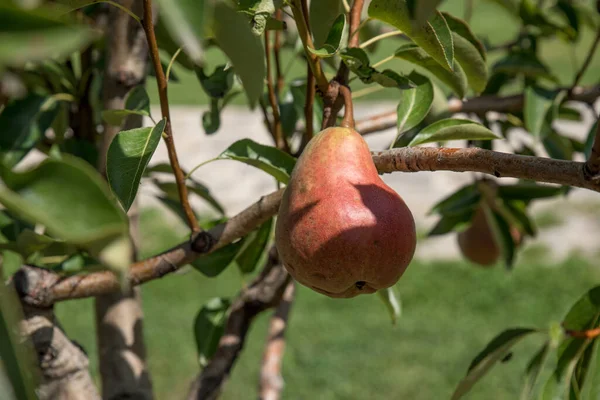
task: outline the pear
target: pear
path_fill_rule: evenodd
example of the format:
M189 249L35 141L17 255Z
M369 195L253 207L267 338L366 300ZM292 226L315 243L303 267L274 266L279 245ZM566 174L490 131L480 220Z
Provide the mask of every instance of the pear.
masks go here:
M283 196L276 225L275 242L281 259L286 269L296 281L322 294L336 298L348 298L371 293L394 285L403 274L413 257L416 246L416 234L413 216L402 198L381 179L373 162L368 146L360 134L353 129L344 127L332 127L321 131L310 141L297 162Z
M498 260L500 256L500 249L497 243L486 216L485 210L482 206L478 206L473 217L471 224L468 228L458 234L457 239L459 247L463 256L473 263L486 267L493 266Z

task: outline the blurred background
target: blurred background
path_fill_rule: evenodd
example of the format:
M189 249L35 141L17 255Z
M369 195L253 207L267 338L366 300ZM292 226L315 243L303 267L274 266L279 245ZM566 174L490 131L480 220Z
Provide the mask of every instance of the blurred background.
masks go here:
M293 308L287 336L283 370L285 399L448 399L474 356L499 332L508 327L543 327L560 320L579 295L599 282L600 234L600 195L584 190L572 190L567 197L535 202L535 222L541 231L536 239L527 241L511 272L500 265L486 269L461 260L455 234L428 239L424 237L437 219L426 214L433 204L473 179L474 175L443 172L387 175L383 179L403 197L414 214L420 238L415 259L397 286L402 303L402 316L394 327L377 296L363 296L347 300L333 300L300 286ZM192 317L210 299L216 296L234 297L247 280L233 267L212 280L187 267L176 274L142 287L149 362L157 399L183 398L198 367ZM271 143L259 109L249 111L241 95L223 112L220 132L209 136L204 133L201 122L202 113L207 110L207 98L195 76L174 66L178 81L168 87L175 140L182 166L187 170L219 154L236 140L247 137L261 143ZM193 176L208 187L230 217L276 188L273 179L257 169L232 161L218 161L196 171ZM153 255L180 242L187 232L181 220L154 198L150 187L140 189L141 207L142 257ZM488 377L477 384L467 398L476 399L517 399L527 361L540 343L533 335L517 348L511 359L496 366ZM261 314L252 328L246 346L225 389L223 399L247 399L255 396L269 313ZM69 336L90 352L90 364L97 378L93 302L88 299L57 304L57 314ZM489 45L500 45L512 39L520 26L494 2L474 2L470 23L475 33ZM563 84L569 84L588 51L595 32L586 29L576 47L557 40L544 42L541 57ZM357 119L397 108L397 90L388 89L357 98ZM586 136L594 117L590 109L583 109L583 122L562 122L561 131L580 139ZM396 133L394 128L365 137L373 150L386 148ZM600 53L596 55L581 82L582 86L600 82ZM373 61L389 56L400 43L394 37L379 43ZM461 18L465 13L463 0L448 0L440 7ZM153 115L159 115L155 81L149 79L147 87L153 102ZM226 61L214 50L206 54L209 70ZM166 150L161 142L151 165L167 161ZM304 73L304 65L290 65L289 80ZM210 219L211 208L199 201L193 205ZM386 67L403 70L400 60L390 62ZM489 65L495 61L491 53Z

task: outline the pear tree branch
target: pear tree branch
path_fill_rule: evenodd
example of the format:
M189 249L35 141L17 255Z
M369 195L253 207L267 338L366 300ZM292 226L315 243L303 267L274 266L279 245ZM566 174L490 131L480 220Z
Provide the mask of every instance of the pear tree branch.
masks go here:
M452 99L448 105L448 112L452 114L461 113L475 113L477 114L490 111L495 111L501 113L508 113L522 110L524 103L524 98L522 94L517 95L505 96L497 96L493 95L476 97L462 101L457 99ZM397 119L396 110L374 115L362 120L356 121L356 130L363 135L373 133L392 128L396 126ZM592 104L600 95L600 85L596 85L591 87L576 87L567 95L567 100ZM569 88L562 88L558 90L569 90Z
M415 147L413 148L402 148L372 153L374 163L380 173L431 171L480 172L498 177L510 177L584 188L600 193L600 181L588 172L586 163L497 152L478 148L439 148ZM184 242L161 254L133 264L130 269L130 285L135 286L162 277L193 261L203 254L208 254L246 235L277 213L284 188L264 197L224 223L216 226L208 231L195 234L190 241ZM56 302L72 299L96 296L116 291L120 288L119 280L111 271L105 271L71 276L57 279L55 272L35 267L24 267L14 275L15 285L23 302L36 306L50 306ZM27 278L33 268L39 277L34 281Z
M194 381L191 386L188 396L188 400L205 400L218 398L224 383L229 376L237 358L243 348L248 331L253 320L260 313L279 304L286 288L292 279L279 261L275 248L272 248L265 266L258 277L245 289L239 294L230 309L224 332L220 340L216 351L208 364Z

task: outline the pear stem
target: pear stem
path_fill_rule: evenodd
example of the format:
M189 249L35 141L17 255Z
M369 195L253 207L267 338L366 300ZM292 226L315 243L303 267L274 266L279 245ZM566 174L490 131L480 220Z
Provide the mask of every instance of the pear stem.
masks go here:
M354 119L352 98L350 89L343 85L339 85L339 94L343 97L344 103L344 115L341 124L342 127L350 128L354 129L355 123Z

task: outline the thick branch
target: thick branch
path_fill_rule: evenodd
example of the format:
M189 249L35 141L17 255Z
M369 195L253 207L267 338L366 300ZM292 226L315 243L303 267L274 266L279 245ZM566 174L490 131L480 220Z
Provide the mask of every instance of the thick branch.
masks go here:
M144 10L143 25L148 42L151 57L154 67L158 89L162 116L167 121L163 137L166 145L170 162L175 176L180 200L190 228L193 232L201 231L194 213L189 201L187 188L185 184L185 176L180 166L173 138L167 91L167 83L160 59L157 41L154 30L153 19L152 4L152 0L143 0Z
M600 183L585 172L585 163L538 157L517 155L474 148L416 148L404 148L372 153L374 162L380 173L387 173L395 171L409 172L442 170L460 172L474 171L501 177L510 177L583 188L600 192ZM183 243L159 255L134 264L130 270L130 284L135 286L173 272L204 254L212 252L246 235L277 213L284 188L264 197L225 223L217 226L206 232L199 233L189 242ZM55 302L70 299L95 296L119 290L119 281L113 273L106 271L64 278L57 281L53 272L37 268L39 274L46 274L46 278L40 278L34 283L28 281L25 271L36 267L26 267L15 274L15 285L25 303L41 306L50 306Z
M273 307L279 303L285 289L291 278L284 268L278 261L276 251L272 248L267 264L261 273L248 288L243 290L231 307L225 329L216 352L210 361L192 385L187 400L202 400L215 399L219 396L223 384L229 375L239 354L243 348L250 325L255 316L267 309Z
M288 324L288 320L295 292L295 285L294 281L290 281L287 286L280 302L270 322L268 336L262 363L260 376L259 397L260 400L277 400L281 398L281 394L284 384L281 374L282 361L285 348L285 332Z
M200 233L193 237L191 241L183 243L161 254L133 264L130 270L130 284L134 286L156 279L175 271L194 260L201 255L210 253L244 236L277 213L283 191L282 189L266 196L226 222L215 227L208 231ZM58 276L49 270L33 267L26 267L15 274L15 285L21 297L26 303L42 306L49 306L56 302L71 299L97 296L103 294L118 291L121 287L118 279L112 272L106 271L72 276L57 280L53 278ZM37 270L40 278L33 282L28 279L25 271Z
M448 107L448 112L452 114L459 113L481 113L491 111L502 113L516 112L522 110L524 103L524 98L522 94L507 96L483 96L477 97L463 101L456 99L451 100ZM365 119L356 122L356 130L362 134L368 134L392 128L396 126L396 111L391 111L375 115ZM567 97L568 100L592 104L600 95L600 85L586 88L580 87L575 88ZM559 90L568 90L568 88L562 88Z
M89 373L87 356L82 349L67 337L56 320L52 309L42 309L31 307L25 305L23 309L25 318L19 323L22 336L31 338L37 354L42 375L42 380L36 391L40 400L68 399L73 400L100 400L100 396Z

